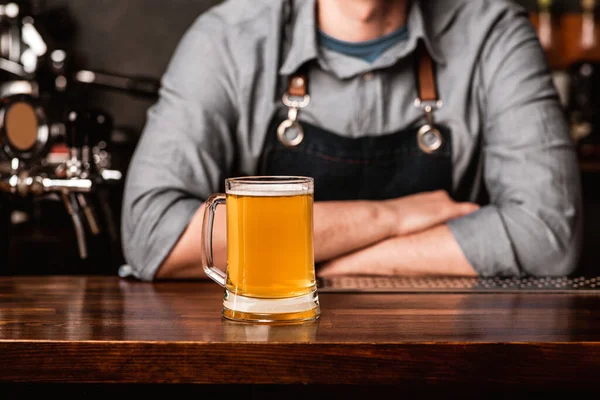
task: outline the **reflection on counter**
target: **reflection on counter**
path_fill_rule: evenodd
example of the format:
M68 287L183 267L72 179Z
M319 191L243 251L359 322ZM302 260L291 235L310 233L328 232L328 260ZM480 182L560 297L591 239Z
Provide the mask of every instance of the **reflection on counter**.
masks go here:
M287 342L294 343L309 343L315 341L319 325L319 319L313 322L288 325L278 325L274 324L264 325L250 324L235 322L224 320L223 325L224 337L226 341L237 342L276 342L283 343Z

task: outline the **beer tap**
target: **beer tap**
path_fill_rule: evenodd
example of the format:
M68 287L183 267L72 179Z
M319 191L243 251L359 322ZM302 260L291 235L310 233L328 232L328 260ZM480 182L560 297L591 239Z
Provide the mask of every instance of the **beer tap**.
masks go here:
M111 137L113 130L113 122L111 117L106 113L99 110L89 110L88 115L90 122L90 128L89 132L90 136L91 166L102 179L107 181L120 180L122 176L120 171L112 170L112 164L111 155L108 148L111 141Z
M87 193L91 192L93 184L92 180L88 176L83 177L81 173L80 151L79 139L72 128L71 135L67 135L67 144L70 148L70 155L69 159L63 168L65 173L59 173L60 167L57 169L56 174L49 174L45 172L34 173L34 169L17 157L13 157L7 171L0 171L0 190L8 193L22 196L37 195L42 195L48 193Z
M111 155L109 147L113 130L113 122L111 117L106 113L99 110L88 110L88 117L90 122L89 139L89 149L91 157L90 166L93 170L95 175L104 183L116 182L122 180L122 175L120 171L111 169L112 165ZM105 223L105 227L112 241L118 241L118 229L114 223L115 217L109 201L110 194L102 184L96 192L103 215Z
M92 161L91 150L94 145L93 134L93 124L88 113L77 111L71 111L68 116L67 130L67 134L72 145L69 149L70 155L66 166L67 176L76 177L86 179L92 179L94 175ZM98 236L101 232L93 205L87 200L85 194L81 193L76 193L76 202L83 212L92 235ZM73 207L74 211L78 208Z
M101 230L97 221L96 214L93 204L88 201L85 194L81 193L77 193L77 201L81 207L85 216L90 230L92 235L96 236L100 234ZM90 161L89 153L91 152L89 146L84 144L82 151L82 169L81 176L84 178L88 178L92 176L91 172Z
M123 174L120 169L121 159L117 153L122 150L114 139L113 122L109 114L98 110L90 110L85 92L96 90L111 90L139 97L156 98L160 86L159 80L148 77L119 75L108 71L95 70L92 66L78 65L78 58L71 54L74 26L66 7L49 8L36 0L0 0L0 139L0 194L7 193L8 205L16 210L24 198L37 196L50 201L61 200L71 220L77 241L76 245L81 259L91 259L96 245L103 246L105 237L110 238L111 246L120 246L117 210L114 205L119 199ZM47 222L35 200L32 218L39 224ZM70 110L75 103L79 109ZM48 222L54 223L53 214ZM26 198L23 204L29 206Z
M81 259L87 259L88 256L86 240L85 230L81 220L80 214L80 210L76 199L73 193L70 193L64 190L61 194L62 199L68 214L70 215L72 220L75 231L78 247L79 254Z
M65 143L68 149L68 159L50 172L34 174L35 169L18 158L13 158L5 174L0 173L0 191L22 196L41 195L48 193L57 193L61 198L67 212L71 217L76 237L80 259L88 259L88 249L85 228L86 224L93 236L100 235L101 229L93 203L87 196L93 192L100 197L100 204L105 217L107 230L113 240L117 238L117 229L112 222L113 217L107 198L108 194L104 187L106 183L120 181L122 176L120 171L111 169L111 159L107 149L112 130L112 121L108 114L96 110L87 111L73 110L68 113L65 124Z
M78 177L74 173L74 168L67 174L66 179L57 179L44 173L35 174L30 170L24 167L19 160L15 158L11 162L9 173L2 176L0 173L0 191L24 197L31 195L37 196L49 193L56 193L60 195L67 210L72 220L76 235L80 257L83 259L87 259L87 248L85 240L85 234L79 213L79 208L75 196L76 194L87 193L91 192L93 184L91 180ZM73 163L76 159L69 160Z
M90 176L89 171L85 169L82 158L83 151L86 143L87 129L85 116L76 111L71 111L68 116L66 124L66 144L69 150L69 157L65 164L64 173L69 180L77 180L82 179L89 180ZM85 200L81 193L71 193L64 191L61 193L63 202L68 213L72 219L76 235L80 256L83 260L87 258L87 249L85 231L80 217L82 209L93 234L97 225L96 221Z

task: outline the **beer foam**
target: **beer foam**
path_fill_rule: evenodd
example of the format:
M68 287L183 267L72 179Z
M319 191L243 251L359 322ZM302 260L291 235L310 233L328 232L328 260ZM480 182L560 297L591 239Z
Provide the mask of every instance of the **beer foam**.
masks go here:
M308 194L314 194L313 186L306 183L265 184L261 185L240 183L233 188L227 191L227 194L233 195L244 196L267 197L275 197L294 196Z

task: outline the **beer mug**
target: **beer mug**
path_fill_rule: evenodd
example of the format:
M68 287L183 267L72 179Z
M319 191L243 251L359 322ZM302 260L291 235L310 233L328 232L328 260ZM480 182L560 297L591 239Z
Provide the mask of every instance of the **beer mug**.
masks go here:
M215 194L206 201L201 241L203 267L206 275L225 288L222 316L231 320L253 322L298 322L316 320L320 314L315 275L313 237L313 210L314 182L312 178L298 177L240 177L225 180L226 194ZM227 233L227 269L226 274L214 266L212 250L212 232L216 207L221 204L226 204Z

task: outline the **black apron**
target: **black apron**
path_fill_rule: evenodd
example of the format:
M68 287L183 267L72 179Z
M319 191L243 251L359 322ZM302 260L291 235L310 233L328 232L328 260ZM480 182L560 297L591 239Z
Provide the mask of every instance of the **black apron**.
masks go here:
M258 168L259 175L282 176L303 176L315 178L315 201L344 200L385 200L427 191L440 190L452 191L452 143L449 129L435 124L432 113L443 104L437 97L434 65L424 45L419 45L415 60L415 69L419 90L419 97L414 104L423 110L424 122L422 126L379 136L366 135L359 138L349 138L307 123L297 121L298 112L309 103L307 77L303 70L291 77L284 101L290 112L287 119L277 116L271 121Z

